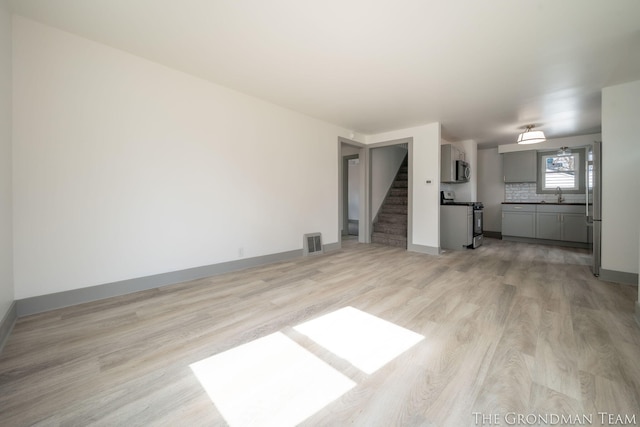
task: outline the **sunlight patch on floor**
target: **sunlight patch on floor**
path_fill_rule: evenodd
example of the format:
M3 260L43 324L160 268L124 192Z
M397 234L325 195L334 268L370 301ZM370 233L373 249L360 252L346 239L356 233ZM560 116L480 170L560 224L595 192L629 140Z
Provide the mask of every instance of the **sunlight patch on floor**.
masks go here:
M371 374L420 341L424 339L424 336L352 307L346 307L341 309L294 327L295 330L305 335L328 350L349 362L367 374Z
M190 365L192 370L215 405L230 426L294 426L309 417L356 385L353 381L328 365L284 335L278 332L210 357Z

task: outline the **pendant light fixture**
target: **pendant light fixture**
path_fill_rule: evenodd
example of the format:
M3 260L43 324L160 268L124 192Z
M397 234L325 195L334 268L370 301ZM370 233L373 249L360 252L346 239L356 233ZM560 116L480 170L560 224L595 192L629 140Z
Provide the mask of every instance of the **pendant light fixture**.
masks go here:
M541 131L531 131L536 125L526 125L526 129L523 133L519 134L517 141L518 144L533 144L542 142L546 140L544 133Z
M571 155L572 151L571 149L565 146L563 146L558 150L557 155L561 157L563 156L567 156Z

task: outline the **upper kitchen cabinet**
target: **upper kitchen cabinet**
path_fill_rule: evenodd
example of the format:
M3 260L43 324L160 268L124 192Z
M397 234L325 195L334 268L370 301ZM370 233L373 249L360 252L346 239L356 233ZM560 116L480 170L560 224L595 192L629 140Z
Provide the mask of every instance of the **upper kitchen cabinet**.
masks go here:
M509 183L536 182L537 175L536 160L536 150L531 150L527 151L522 151L503 153L503 160L504 182Z
M441 156L444 161L450 162L458 160L465 161L465 152L452 144L442 144L441 147Z

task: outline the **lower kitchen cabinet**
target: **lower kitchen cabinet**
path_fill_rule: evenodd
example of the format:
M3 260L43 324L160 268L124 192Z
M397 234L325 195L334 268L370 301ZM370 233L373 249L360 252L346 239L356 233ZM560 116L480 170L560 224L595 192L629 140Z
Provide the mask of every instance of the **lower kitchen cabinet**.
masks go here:
M556 240L562 240L561 219L561 214L557 213L539 212L536 215L536 233L535 237L539 239Z
M589 230L585 220L584 206L578 205L526 204L519 205L514 204L504 204L502 215L502 235L506 237L517 237L564 242L589 243Z
M455 249L459 250L464 248L473 243L473 209L471 206L449 205L440 205L440 246L444 249Z
M535 205L503 205L502 220L502 236L508 236L534 238L536 237Z
M588 241L588 227L586 223L585 214L567 213L562 214L562 240L567 241L587 243Z
M578 205L553 205L539 204L536 209L536 238L541 239L588 243L588 228L584 211L585 207Z

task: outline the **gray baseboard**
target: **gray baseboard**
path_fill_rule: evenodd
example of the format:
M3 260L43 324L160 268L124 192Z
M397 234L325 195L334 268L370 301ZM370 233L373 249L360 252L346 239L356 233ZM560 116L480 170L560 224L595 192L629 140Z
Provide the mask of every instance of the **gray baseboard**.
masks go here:
M329 252L341 249L341 242L336 242L334 243L324 244L323 247L324 253Z
M635 273L622 272L613 270L601 269L599 277L600 280L618 283L625 284L636 285L637 287L638 283L639 275Z
M160 287L187 281L194 280L249 268L297 258L302 256L302 249L237 260L166 273L131 279L88 287L55 293L22 299L15 301L17 316L20 317L102 299ZM323 249L327 252L341 249L341 242L324 244Z
M591 247L590 243L573 242L567 241L551 240L531 238L522 237L514 236L506 236L502 235L502 240L509 241L537 244L570 247L580 248L587 249Z
M0 353L1 353L8 338L14 326L18 316L17 315L16 302L14 301L10 306L0 323Z
M640 301L636 301L635 306L635 319L638 326L639 328L640 326Z
M421 245L410 243L408 243L407 248L408 251L414 252L431 255L440 255L440 250L438 249L440 248Z

